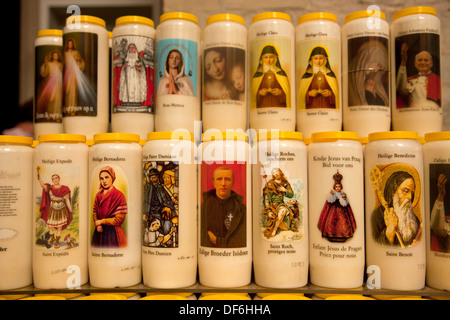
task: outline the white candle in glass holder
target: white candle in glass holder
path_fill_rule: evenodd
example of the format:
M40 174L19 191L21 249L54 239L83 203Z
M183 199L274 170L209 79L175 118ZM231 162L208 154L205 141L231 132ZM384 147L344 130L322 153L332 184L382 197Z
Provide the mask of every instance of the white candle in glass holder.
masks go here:
M28 137L0 135L0 162L2 165L2 172L0 182L0 200L1 204L0 213L0 246L2 249L0 252L0 290L7 290L21 288L32 284L32 235L31 231L33 218L32 193L32 189L33 173L32 169L33 153L32 145L33 139Z
M139 143L140 139L138 134L118 133L95 134L93 144L89 149L89 241L88 256L90 284L95 287L104 288L125 287L135 285L141 282L142 275L141 266L141 243L142 173L141 169L142 161L142 147Z
M211 287L238 287L247 285L251 282L252 260L252 245L251 176L250 155L247 135L242 132L210 132L203 133L203 141L199 146L198 154L200 163L199 176L199 185L200 189L198 203L199 212L198 253L199 283Z
M156 132L150 133L144 146L142 163L144 175L143 184L143 221L142 264L144 285L155 288L179 288L194 285L197 279L197 181L196 146L193 139L193 133L182 132Z
M33 164L33 241L33 273L34 287L41 289L72 289L80 287L88 281L87 245L88 220L88 148L85 136L76 134L49 134L39 136L39 142L35 148Z

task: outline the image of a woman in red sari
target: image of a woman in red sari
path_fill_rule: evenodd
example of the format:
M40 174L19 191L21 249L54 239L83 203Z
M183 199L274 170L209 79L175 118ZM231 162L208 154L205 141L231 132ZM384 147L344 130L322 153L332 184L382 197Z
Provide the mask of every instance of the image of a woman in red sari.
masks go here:
M62 231L68 227L73 219L71 200L71 192L69 187L60 184L60 176L54 173L51 178L53 184L45 183L42 180L39 172L40 168L37 166L37 177L42 189L42 194L40 206L41 218L45 221L49 231L50 238L48 241L48 245L52 245L54 242L54 248L57 249L60 247L60 240Z
M356 222L350 205L348 201L346 193L342 191L343 187L341 181L343 177L338 171L333 177L334 181L333 188L328 195L324 206L321 212L318 223L318 227L322 234L322 237L326 238L331 242L344 242L353 237L356 227Z
M123 248L127 246L127 237L122 226L125 220L127 212L127 203L124 194L116 188L115 188L113 184L116 179L115 171L110 166L102 167L99 173L100 189L96 195L93 208L93 218L95 225L95 229L93 234L92 243L93 248L94 247Z

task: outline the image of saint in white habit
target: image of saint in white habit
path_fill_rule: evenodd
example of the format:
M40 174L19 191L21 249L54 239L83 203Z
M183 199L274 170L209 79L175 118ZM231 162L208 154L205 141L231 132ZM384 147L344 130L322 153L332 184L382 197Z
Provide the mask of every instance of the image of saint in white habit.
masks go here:
M168 53L164 68L164 75L161 79L158 86L157 95L165 95L174 94L187 95L194 96L194 89L191 80L185 73L185 66L183 56L181 52L177 49L173 49Z
M120 79L119 99L123 102L136 103L141 103L147 100L147 83L145 67L143 62L134 43L130 43L127 52L124 63L121 70Z

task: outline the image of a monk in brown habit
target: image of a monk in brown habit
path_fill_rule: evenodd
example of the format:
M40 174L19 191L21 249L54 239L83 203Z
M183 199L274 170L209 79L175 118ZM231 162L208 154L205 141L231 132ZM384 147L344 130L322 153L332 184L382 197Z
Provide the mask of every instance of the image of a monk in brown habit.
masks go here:
M290 184L284 175L281 169L276 168L272 170L272 178L266 184L263 190L264 211L263 214L267 215L267 224L264 232L264 236L269 239L270 238L276 236L279 230L291 230L295 232L297 231L294 225L294 212L284 201L284 197L291 198L294 196L294 192Z

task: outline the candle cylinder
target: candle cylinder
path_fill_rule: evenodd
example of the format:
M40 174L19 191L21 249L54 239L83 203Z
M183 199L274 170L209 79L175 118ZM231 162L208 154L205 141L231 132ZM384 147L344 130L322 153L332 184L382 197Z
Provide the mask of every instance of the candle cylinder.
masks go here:
M33 155L32 143L34 139L26 137L1 135L0 138L0 162L2 166L0 184L0 277L0 290L6 290L15 289L31 285L33 281L32 276L32 244L31 231L33 218L32 193L31 187L33 179L32 167Z
M276 12L264 12L254 16L248 31L249 45L249 100L250 104L249 117L249 127L256 130L263 129L269 130L274 129L290 131L295 131L296 122L295 83L295 35L290 16L284 13Z
M201 120L201 87L200 75L201 65L201 50L200 45L201 31L198 25L198 18L190 13L180 12L168 12L160 16L160 22L156 29L156 93L155 131L174 131L180 129L186 129L192 133L201 126L194 123Z
M309 216L310 280L312 284L330 288L354 288L362 286L364 277L365 258L364 237L364 191L363 158L362 146L358 139L357 132L337 131L329 132L312 133L312 141L308 148L308 174Z
M252 159L256 160L253 166L253 260L255 284L271 288L291 288L302 287L308 283L309 252L308 235L308 207L307 150L305 145L302 141L302 133L272 130L267 132L260 132L252 151Z
M391 59L394 70L392 74L392 124L393 130L406 130L418 132L419 136L423 137L425 133L442 131L443 107L441 96L441 60L440 37L440 20L436 15L436 10L431 7L420 6L402 9L394 13L391 29Z
M138 284L141 280L141 222L142 176L140 168L142 164L142 147L139 143L140 139L138 134L115 133L94 134L94 140L89 152L89 214L89 240L88 257L90 284L95 287L104 288L125 287Z
M195 162L196 148L192 133L184 132L154 132L149 134L143 149L143 208L143 238L142 257L143 279L144 285L155 288L179 288L194 285L197 279L197 166Z
M109 58L108 33L105 27L105 21L97 17L83 15L68 17L63 32L63 118L64 133L85 135L90 140L96 132L108 132L109 116Z
M380 11L369 10L359 11L350 14L345 17L345 23L342 29L342 80L343 112L343 130L357 132L360 137L367 137L370 132L389 131L391 126L390 78L389 49L389 26L385 19L385 14Z
M88 217L88 148L85 136L76 134L49 134L39 136L39 142L36 146L33 163L33 208L34 212L33 223L33 271L34 287L41 289L71 289L78 288L88 281L87 245Z
M296 29L296 67L297 89L297 131L301 132L304 138L310 137L313 132L330 131L342 131L341 84L341 30L335 15L327 12L317 12L303 15L298 20L298 25Z
M425 284L425 236L423 231L425 226L424 213L424 200L423 162L422 145L417 139L417 133L406 131L389 131L369 134L369 141L365 147L365 186L366 224L366 263L369 269L379 270L370 276L380 281L373 281L383 289L400 290L421 290Z
M148 133L154 131L154 99L155 33L154 24L151 19L139 16L123 16L116 19L115 26L112 32L111 86L112 90L111 123L111 132L123 132L139 134L141 139L145 139Z
M218 14L209 17L203 33L203 81L202 122L203 132L213 128L222 131L229 130L247 130L247 32L244 19L240 16L232 14Z
M423 145L424 165L425 204L426 230L426 284L431 287L442 290L450 290L450 258L450 193L449 189L450 173L450 131L427 133L425 136L425 144Z
M38 31L34 44L35 48L34 98L33 103L34 110L33 115L33 127L35 139L38 139L39 135L44 134L56 134L63 133L62 115L63 93L63 79L62 75L63 69L62 42L62 30L56 29L46 29Z
M251 282L252 260L251 194L252 190L251 179L250 155L247 135L242 132L233 132L208 132L203 134L203 141L199 146L198 154L200 159L199 185L200 189L198 202L199 212L198 264L200 284L211 287L238 287L247 285Z

